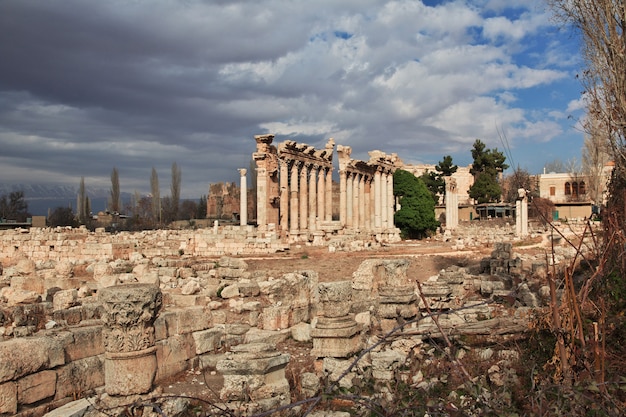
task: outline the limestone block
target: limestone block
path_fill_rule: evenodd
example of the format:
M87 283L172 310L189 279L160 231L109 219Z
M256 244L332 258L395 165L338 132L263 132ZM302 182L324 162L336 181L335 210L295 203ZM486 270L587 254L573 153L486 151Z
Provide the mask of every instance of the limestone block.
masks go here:
M248 266L246 262L242 259L225 256L222 256L219 260L218 264L222 267L237 269L241 269L245 270Z
M34 261L30 259L21 259L16 263L15 268L17 274L22 275L33 275L36 271L36 265Z
M17 410L17 384L13 382L7 382L0 385L0 415L4 414L8 414L12 415L16 414Z
M60 260L55 264L54 269L57 274L63 277L69 277L72 275L73 271L73 264L71 261L67 260Z
M60 310L67 309L76 305L77 305L78 293L76 289L71 289L69 290L62 290L55 293L53 297L53 310Z
M339 379L339 378L348 368L352 364L352 360L338 359L329 357L323 358L323 365L322 365L324 373L328 374L329 381L334 381L338 380L340 387L348 389L352 388L353 384L353 380L356 376L356 372L348 372L343 378Z
M99 387L104 386L104 354L100 355L87 357L70 362L66 365L60 367L56 370L57 372L56 392L54 398L56 400L69 397L74 398L85 394Z
M195 272L192 268L188 267L178 268L177 275L179 277L185 279L191 278L196 276Z
M177 320L178 322L177 312L173 311L162 311L159 315L155 320L154 324L155 332L155 340L162 340L167 338L176 334L178 325Z
M45 414L45 417L82 417L86 415L89 411L93 409L93 399L81 398L81 399L68 403L49 412Z
M188 361L195 356L195 350L192 334L178 335L156 342L157 352L157 371L156 380L159 381L173 376L188 369Z
M227 286L223 288L220 294L221 297L225 299L236 297L240 295L238 284L233 284Z
M185 334L206 329L212 326L211 312L202 306L194 306L177 311L178 322L177 323L177 334Z
M18 404L31 404L49 397L53 396L55 392L57 376L56 372L52 370L44 370L46 371L39 372L25 376L17 381L18 400Z
M387 350L389 351L377 352L371 352L370 355L372 366L372 375L374 379L389 381L394 380L394 371L404 364L406 361L406 357L403 353L393 350Z
M240 294L244 297L257 297L260 293L260 289L259 284L254 281L249 280L251 279L242 279L238 284Z
M97 280L105 276L110 275L113 273L113 268L106 262L99 262L95 264L89 269L92 269L94 279Z
M43 277L33 275L31 276L16 275L16 276L11 277L10 283L11 287L17 290L29 291L40 294L44 293L45 289L45 281Z
M13 306L27 304L32 304L37 303L41 301L41 297L38 293L31 291L26 290L16 289L12 287L4 287L0 289L0 300L6 302L9 306Z
M64 338L64 345L65 353L69 361L74 361L88 357L100 355L104 353L104 346L102 336L102 326L88 326L84 327L79 327L71 329L70 336L72 337Z
M312 340L311 335L311 324L301 322L291 327L290 332L291 330L291 336L295 341L302 342L309 342Z
M96 279L98 287L98 289L106 288L114 286L120 284L119 277L118 275L102 275Z
M483 296L487 296L491 295L494 291L499 290L504 290L505 288L504 282L500 281L485 280L481 280L480 291L480 292Z
M290 337L291 333L290 329L278 330L263 330L255 328L251 328L248 332L246 332L242 343L250 344L251 343L261 343L273 345L278 345L276 344L286 341Z
M189 295L198 293L200 290L200 284L195 280L191 280L182 286L181 290L181 294L185 295Z
M193 336L196 354L203 354L211 351L215 351L221 347L222 339L224 335L224 329L217 327L201 331L194 332L192 335Z
M259 325L260 328L266 330L275 330L284 329L289 327L290 321L291 308L288 306L269 306L264 308L261 315L261 319Z
M326 282L318 284L318 289L319 299L321 306L318 311L319 314L328 317L341 317L347 315L350 311L352 295L352 283L349 281L338 281L336 282Z

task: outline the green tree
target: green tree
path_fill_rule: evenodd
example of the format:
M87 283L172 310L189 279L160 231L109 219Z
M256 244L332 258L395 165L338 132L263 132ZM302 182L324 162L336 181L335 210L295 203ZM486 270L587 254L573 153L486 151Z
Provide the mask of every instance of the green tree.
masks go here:
M456 172L458 168L457 164L456 166L452 161L452 156L448 155L443 157L443 160L438 163L435 167L435 169L441 176L446 177L450 176Z
M110 198L111 198L110 202L110 206L109 208L112 213L119 213L121 208L120 193L119 174L117 168L114 167L111 174L111 183Z
M471 152L473 159L473 164L470 171L474 178L474 183L469 190L469 196L477 201L479 204L498 201L500 199L502 191L498 181L498 174L504 171L508 166L505 162L506 158L503 153L498 151L497 148L490 150L480 139L476 139Z
M20 191L11 191L8 196L4 195L0 196L0 218L5 219L14 220L18 222L25 222L30 215L28 212L28 205L24 196L24 192L20 190Z
M202 195L199 200L197 208L197 212L196 217L198 219L205 219L207 216L207 197L206 195Z
M436 229L439 225L435 218L434 206L435 206L432 196L423 181L407 171L401 170L396 170L393 175L394 187L394 195L399 198L399 203L401 207L394 215L394 221L396 226L400 228L403 236L409 238L422 238L427 236Z
M178 220L178 215L180 203L180 199L181 183L182 175L181 171L176 162L174 162L171 167L171 196L170 209L171 211L170 216L172 220Z
M161 211L161 204L159 183L158 174L155 168L152 167L150 182L151 190L151 196L152 202L151 206L152 212L152 218L155 223L160 223Z
M70 226L74 227L78 225L76 218L71 208L67 207L56 207L50 215L47 220L47 225L51 227L64 226Z
M426 171L419 177L424 183L431 194L436 206L439 202L441 197L445 196L445 189L446 184L445 177L449 177L457 171L458 167L452 163L452 158L450 155L446 155L435 167L435 171Z

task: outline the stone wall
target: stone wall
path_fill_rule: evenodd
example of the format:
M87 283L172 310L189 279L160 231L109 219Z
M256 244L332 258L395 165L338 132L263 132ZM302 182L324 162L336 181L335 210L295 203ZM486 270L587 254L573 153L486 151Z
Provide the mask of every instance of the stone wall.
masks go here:
M62 260L83 261L94 259L108 260L117 259L129 259L130 255L151 258L157 256L165 257L186 255L196 257L212 257L226 255L249 254L266 254L284 250L288 247L271 231L260 233L253 227L221 226L217 228L190 230L161 230L110 234L103 231L91 232L84 228L74 229L69 228L43 229L36 228L0 231L0 260L3 264L10 263L22 258L27 258L36 262L50 260L58 261Z

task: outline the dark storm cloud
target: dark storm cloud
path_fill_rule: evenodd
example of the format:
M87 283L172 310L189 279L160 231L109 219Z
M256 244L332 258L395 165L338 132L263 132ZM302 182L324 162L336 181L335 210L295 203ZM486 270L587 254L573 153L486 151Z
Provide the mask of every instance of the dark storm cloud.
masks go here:
M209 182L238 180L237 168L247 168L255 147L254 134L275 132L277 142L289 138L322 147L329 137L354 148L353 157L367 159L367 152L376 148L399 154L408 161L436 161L442 154L469 149L472 138L493 136L495 120L514 127L520 142L561 135L559 122L546 116L531 118L528 111L515 103L515 92L534 86L547 86L565 75L560 69L532 68L514 58L510 51L523 52L523 39L538 35L545 19L533 5L513 1L516 10L525 10L511 21L504 15L496 19L482 17L504 10L498 0L444 3L428 8L418 1L332 0L305 1L95 0L0 0L0 174L5 182L55 182L77 184L81 175L107 186L111 169L118 167L124 190L148 189L151 166L157 168L165 187L172 162L177 162L183 172L183 190L194 196L205 193ZM494 98L505 93L507 101ZM534 46L534 55L544 51Z

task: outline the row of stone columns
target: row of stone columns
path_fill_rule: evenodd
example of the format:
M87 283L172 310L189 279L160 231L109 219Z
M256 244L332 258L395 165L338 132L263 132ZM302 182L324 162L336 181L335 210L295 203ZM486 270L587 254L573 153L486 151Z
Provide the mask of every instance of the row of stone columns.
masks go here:
M340 171L340 224L348 228L371 230L388 228L393 227L394 219L393 175L389 172L384 172L378 168L373 175L369 173L347 170Z
M280 229L285 232L289 229L292 233L301 230L316 230L319 221L332 221L332 167L295 159L280 159L280 180L281 202Z

